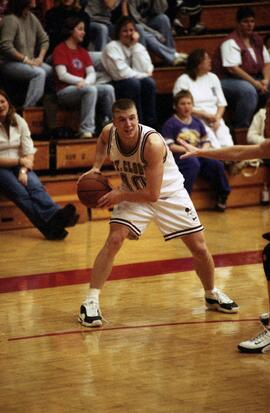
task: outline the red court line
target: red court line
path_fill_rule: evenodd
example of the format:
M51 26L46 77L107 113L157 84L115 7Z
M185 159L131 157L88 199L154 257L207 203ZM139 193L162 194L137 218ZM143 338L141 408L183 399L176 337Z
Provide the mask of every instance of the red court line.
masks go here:
M124 326L104 328L91 328L80 330L63 331L61 332L45 333L37 335L16 337L9 338L8 341L14 341L34 339L40 338L60 336L69 335L89 333L113 331L137 329L150 328L178 326L189 325L207 324L226 323L252 322L257 321L258 323L258 318L254 319L248 319L226 320L213 320L195 321L179 322L169 323L151 324L147 324L132 326Z
M57 271L59 272L28 275L24 276L9 277L0 279L0 293L14 292L18 291L57 287L85 283L89 282L91 274L91 269L77 269L79 270ZM115 280L165 274L177 272L189 271L193 269L192 258L180 258L178 259L162 260L139 263L120 265L114 267L109 280ZM213 256L216 267L236 266L240 265L255 264L261 262L261 251L250 251L248 252L232 253L215 255Z

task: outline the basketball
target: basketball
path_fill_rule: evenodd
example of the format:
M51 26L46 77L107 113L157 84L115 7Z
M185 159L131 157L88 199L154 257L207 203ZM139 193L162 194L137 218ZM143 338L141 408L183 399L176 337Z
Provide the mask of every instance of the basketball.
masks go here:
M101 174L97 173L89 173L82 176L77 185L77 192L80 202L89 208L97 208L97 203L100 198L111 190L107 177Z

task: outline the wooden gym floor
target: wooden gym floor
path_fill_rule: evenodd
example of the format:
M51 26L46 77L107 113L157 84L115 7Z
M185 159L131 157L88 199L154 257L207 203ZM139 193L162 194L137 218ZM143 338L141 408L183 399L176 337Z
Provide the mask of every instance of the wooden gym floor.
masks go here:
M260 355L240 354L236 348L239 342L257 333L260 329L257 319L260 313L268 311L266 284L260 260L260 252L265 244L260 234L270 230L269 208L265 207L228 209L224 214L212 212L200 212L200 218L206 228L205 236L216 263L216 284L236 300L241 307L238 315L230 315L205 311L202 288L191 268L191 257L181 241L175 240L165 243L154 225L150 227L140 241L127 241L117 257L112 278L105 286L101 298L103 315L109 321L100 329L87 329L77 323L77 312L88 288L89 269L106 236L108 225L107 221L84 223L71 229L69 237L64 242L51 242L43 240L35 229L1 232L0 282L1 298L1 362L0 411L4 413L73 413L77 412L110 413L212 413L266 413L270 412L269 396L270 380L270 354Z

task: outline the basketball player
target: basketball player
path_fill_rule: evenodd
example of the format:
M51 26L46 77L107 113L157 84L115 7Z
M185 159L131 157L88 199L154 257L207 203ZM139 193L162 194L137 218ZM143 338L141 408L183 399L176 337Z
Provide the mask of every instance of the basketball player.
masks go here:
M213 159L228 160L236 161L256 158L261 159L270 158L270 103L270 99L267 106L268 116L266 111L265 131L264 136L268 138L261 143L256 145L235 145L235 146L218 149L209 149L205 150L196 148L188 144L184 141L181 141L182 145L186 148L187 152L180 158L187 158L195 156L201 157L205 157ZM264 353L270 350L270 328L269 313L260 315L260 319L264 327L263 331L249 340L242 342L238 345L238 349L242 352L251 353ZM268 287L269 307L270 309L270 243L268 243L263 251L263 265ZM270 242L270 233L267 233L262 236Z
M184 243L191 252L193 256L195 270L204 288L206 305L209 309L229 313L237 313L238 305L221 291L214 287L214 263L206 245L202 226L190 198L183 185L183 179L165 142L161 135L151 128L138 123L138 116L134 102L128 99L119 99L112 105L113 124L106 125L98 139L95 161L91 172L99 172L106 157L109 156L121 178L121 188L113 190L100 199L99 206L109 208L115 205L110 222L110 229L108 237L103 247L95 260L92 273L90 291L80 309L79 320L82 325L89 327L102 326L102 318L99 306L99 294L112 269L114 259L126 238L135 240L139 238L152 220L157 224L166 241L180 236Z

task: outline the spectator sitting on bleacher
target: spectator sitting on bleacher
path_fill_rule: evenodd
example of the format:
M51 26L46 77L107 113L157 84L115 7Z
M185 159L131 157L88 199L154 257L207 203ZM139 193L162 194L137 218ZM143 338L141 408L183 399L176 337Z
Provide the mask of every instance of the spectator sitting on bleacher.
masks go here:
M114 86L117 99L122 98L128 98L133 100L136 105L140 122L148 125L154 127L156 123L156 84L152 77L153 67L150 56L145 47L139 43L139 34L131 17L124 16L119 19L115 29L115 36L116 40L109 42L103 51L101 60L105 69L113 80L112 82Z
M49 44L47 35L38 19L29 10L35 6L35 0L10 0L7 9L6 14L1 22L0 29L0 70L3 75L21 82L29 81L27 92L23 106L24 108L28 107L35 106L42 97L44 93L46 79L52 75L52 67L43 62Z
M269 93L270 71L270 56L266 48L263 43L263 38L254 32L255 24L255 14L253 10L248 7L243 6L237 10L236 19L237 23L236 30L231 33L221 45L215 54L214 63L214 70L221 79L222 87L232 113L232 125L236 128L245 128L249 126L258 104L264 106Z
M182 90L174 96L173 103L175 114L166 121L162 128L162 134L166 141L174 156L175 161L180 171L185 178L184 185L190 195L194 184L198 176L200 176L207 181L216 193L216 202L215 209L221 212L225 211L227 198L231 190L226 175L223 162L216 160L201 158L196 158L180 159L180 155L186 152L186 150L181 143L181 139L197 147L204 148L209 148L211 145L204 126L200 119L192 116L193 106L193 97L189 90Z
M9 0L0 0L0 21L1 21L5 13L7 7L8 1Z
M172 25L173 30L176 35L181 35L185 34L196 35L204 33L206 29L205 25L201 21L201 5L202 1L198 0L168 0L169 7L167 13L169 15ZM186 24L186 20L188 21Z
M134 19L138 31L140 35L140 41L148 50L161 58L166 64L175 66L182 64L186 61L187 55L186 53L180 53L176 51L172 30L169 18L165 13L168 7L167 0L157 0L153 1L147 0L122 0L123 13L130 15Z
M11 105L8 97L4 91L0 90L0 192L17 205L33 224L44 236L47 240L63 240L68 234L65 228L69 226L74 226L78 220L76 209L72 204L67 204L63 209L53 201L42 185L38 177L33 170L35 149L28 126L24 119L15 112L15 108Z
M54 49L53 56L53 62L56 74L56 86L57 96L59 104L68 107L80 106L80 125L79 136L82 138L92 138L97 133L96 126L96 105L98 100L99 108L99 113L101 117L101 127L111 120L112 116L111 110L112 104L115 99L114 89L112 85L106 84L96 84L96 73L90 55L84 48L80 46L84 38L85 32L84 23L79 17L70 17L65 22L63 30L63 38L66 40L62 42Z
M112 10L120 4L121 0L88 0L86 5L85 10L89 15L91 19L90 33L91 39L91 44L93 43L94 51L102 51L113 35L113 25L111 21L111 16Z
M261 108L254 116L250 125L247 132L247 143L250 144L259 144L263 142L266 138L265 137L265 126L266 112L266 108ZM270 161L266 162L270 165ZM270 105L270 101L269 99L269 103Z
M211 59L205 49L194 49L188 57L185 73L180 76L176 81L173 90L173 94L176 95L181 89L189 90L192 94L194 100L193 115L200 118L204 124L208 136L211 143L212 147L217 148L223 146L233 146L233 141L230 132L223 119L224 111L227 103L223 93L220 81L214 73L210 72L211 68Z
M65 20L69 17L78 17L84 22L85 26L85 36L81 46L87 48L90 40L90 18L88 14L81 8L79 0L60 0L59 5L48 10L45 15L45 29L49 37L49 46L48 55L51 55L55 47L63 40L61 37L61 28L63 27Z

